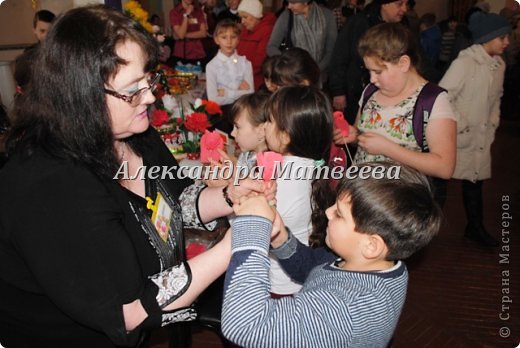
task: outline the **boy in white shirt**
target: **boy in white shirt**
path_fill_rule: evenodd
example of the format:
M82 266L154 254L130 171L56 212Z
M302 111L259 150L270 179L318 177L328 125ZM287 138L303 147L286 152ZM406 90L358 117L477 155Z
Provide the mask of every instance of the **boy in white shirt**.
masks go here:
M226 19L219 22L216 27L214 33L214 37L215 43L219 46L219 50L217 54L206 66L206 79L207 97L221 105L231 104L242 95L249 94L254 92L253 74L251 62L244 56L240 56L235 52L239 42L240 28L236 22Z

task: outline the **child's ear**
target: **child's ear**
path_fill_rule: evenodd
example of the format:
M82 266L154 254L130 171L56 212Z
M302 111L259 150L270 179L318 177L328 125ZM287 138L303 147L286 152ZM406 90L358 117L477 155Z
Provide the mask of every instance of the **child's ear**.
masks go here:
M290 137L288 133L284 131L281 131L280 134L280 138L281 142L284 146L285 147L290 144Z
M266 126L266 122L264 122L255 127L256 135L257 133L258 138L262 138L266 139L265 138L266 131L265 133Z
M387 253L388 253L388 249L386 244L381 236L375 234L367 235L363 245L363 254L365 258L370 259L375 259L384 258Z
M410 70L411 63L411 59L410 58L408 55L403 55L399 58L398 65L400 67L401 71L406 72Z

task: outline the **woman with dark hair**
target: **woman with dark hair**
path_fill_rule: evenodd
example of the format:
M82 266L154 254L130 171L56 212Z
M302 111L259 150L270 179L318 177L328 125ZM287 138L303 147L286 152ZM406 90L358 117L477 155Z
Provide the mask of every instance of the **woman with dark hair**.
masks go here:
M113 9L98 5L70 10L57 19L37 55L31 83L17 101L15 122L8 142L9 160L0 173L0 294L0 343L8 347L91 347L144 346L150 328L195 317L189 305L206 286L224 272L228 264L229 245L222 243L185 263L178 255L183 252L182 227L200 225L232 212L229 203L252 190L263 191L263 184L249 180L237 186L206 188L180 176L175 170L178 165L149 123L147 108L155 99L152 93L158 78L149 72L157 65L157 42L136 22Z

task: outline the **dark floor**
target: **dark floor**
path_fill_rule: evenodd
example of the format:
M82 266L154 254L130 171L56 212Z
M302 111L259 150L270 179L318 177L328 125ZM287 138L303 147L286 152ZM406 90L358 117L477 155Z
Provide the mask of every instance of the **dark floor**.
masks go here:
M503 121L497 133L497 138L493 148L493 178L484 184L485 224L489 232L502 241L499 248L485 248L463 238L465 220L460 191L460 181L449 182L448 199L444 210L447 222L436 239L422 252L408 261L410 279L407 299L393 342L393 348L438 347L460 348L465 347L517 347L520 343L520 167L520 122ZM213 348L222 347L217 336L209 330L198 329L193 332L193 348ZM168 348L167 337L164 331L157 331L154 336L154 348Z

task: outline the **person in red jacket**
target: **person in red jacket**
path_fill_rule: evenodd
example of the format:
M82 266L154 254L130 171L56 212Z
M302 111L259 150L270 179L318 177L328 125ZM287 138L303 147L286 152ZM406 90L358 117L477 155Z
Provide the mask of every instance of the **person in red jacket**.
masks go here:
M255 89L256 91L264 82L262 71L262 65L266 57L266 48L277 18L271 13L263 14L263 8L262 3L258 0L242 0L238 8L239 14L243 27L240 37L240 42L237 48L238 55L244 55L252 63Z

